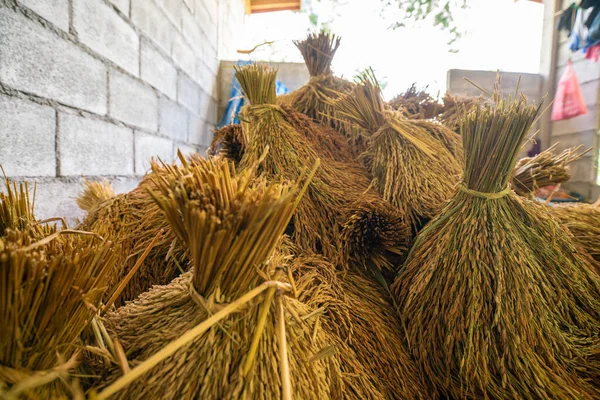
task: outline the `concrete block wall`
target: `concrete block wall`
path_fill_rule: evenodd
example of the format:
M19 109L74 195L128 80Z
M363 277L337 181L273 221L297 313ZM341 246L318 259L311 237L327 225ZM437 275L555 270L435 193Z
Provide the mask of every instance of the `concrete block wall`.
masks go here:
M38 182L36 208L39 217L67 216L72 219L82 215L74 200L83 179L109 179L118 191L131 190L147 170L151 156L158 156L167 161L174 160L178 148L186 154L205 151L210 142L217 115L219 54L232 53L235 34L244 21L244 0L0 0L0 163L10 178Z

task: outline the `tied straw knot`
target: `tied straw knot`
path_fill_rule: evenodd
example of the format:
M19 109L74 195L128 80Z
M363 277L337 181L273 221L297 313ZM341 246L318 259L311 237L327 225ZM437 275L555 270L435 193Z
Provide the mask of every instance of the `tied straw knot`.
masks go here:
M282 107L281 106L277 104L264 103L262 104L256 104L254 105L252 104L248 106L248 112L251 112L259 114L269 111L277 111L282 113L284 112Z
M228 305L228 303L219 303L216 299L215 293L206 298L197 292L193 284L192 280L190 280L188 286L188 292L191 299L201 308L205 309L210 316L220 311ZM240 312L247 308L244 304L233 312Z
M499 199L509 194L511 190L509 186L508 186L503 190L499 192L491 193L482 192L471 189L468 188L465 183L459 184L459 190L468 195L479 198L487 200L492 200Z

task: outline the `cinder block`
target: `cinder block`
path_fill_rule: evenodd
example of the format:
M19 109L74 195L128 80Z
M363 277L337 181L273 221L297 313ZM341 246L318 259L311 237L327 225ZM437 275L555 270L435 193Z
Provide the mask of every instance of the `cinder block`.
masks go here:
M187 157L193 154L200 154L201 150L203 149L199 147L181 143L176 143L174 147L174 159L178 161L178 150L182 153L184 157Z
M170 61L164 58L149 42L144 39L141 44L141 78L171 98L175 100L177 89L177 71Z
M136 175L143 175L151 168L151 158L160 158L162 161L170 163L173 159L173 142L172 140L136 131L135 134L135 171Z
M156 2L163 11L169 20L174 24L176 28L181 30L182 16L184 9L184 4L182 0L156 0Z
M209 68L206 65L202 60L198 60L196 68L195 74L193 75L195 80L206 93L212 96L213 92L216 98L217 82L217 75Z
M61 176L77 176L82 175L86 176L107 175L132 175L134 171L133 154L133 133L131 129L105 122L65 113L59 113L58 150Z
M55 141L55 110L50 107L12 97L0 95L0 162L8 176L55 176L56 170Z
M69 4L68 0L19 0L19 2L33 11L65 32L69 32Z
M137 76L139 72L139 39L135 30L116 13L114 9L101 0L74 0L74 26L80 41L96 52L110 60L132 74Z
M188 42L193 47L196 52L198 57L203 58L203 43L208 40L206 36L202 30L197 20L197 17L190 12L186 9L183 13L182 18L182 32ZM205 10L201 7L200 12L205 12Z
M177 31L170 21L166 17L162 10L153 1L145 0L131 0L131 18L135 25L140 29L162 49L169 54L171 50L171 44Z
M161 97L159 101L159 132L172 138L183 141L187 141L188 121L188 113L182 106L170 100L165 97Z
M158 99L154 90L141 82L115 70L110 70L109 90L110 94L110 107L109 114L114 117L124 122L149 130L156 131L158 126Z
M100 114L106 114L106 68L103 63L95 59L73 44L35 23L3 6L0 10L0 81L13 88L55 100L64 104Z
M210 19L215 24L218 20L218 0L196 0L195 10L196 14L201 13L199 12L204 12L204 8L205 9Z
M189 127L195 129L190 133L194 136L191 136L189 142L194 145L202 146L207 147L211 144L215 128L215 125L207 123L207 122L200 119L196 119L194 124L196 125Z
M124 14L128 16L129 16L130 6L130 0L108 0L113 4Z
M172 50L172 57L176 64L185 72L189 75L194 75L196 68L196 55L193 50L186 42L184 38L181 34L176 34L178 35L174 38Z
M587 154L592 155L593 153L594 141L596 133L593 129L588 131L579 132L560 136L553 136L551 139L551 144L557 144L557 145L553 153L557 154L569 148L577 146L582 145L582 150L585 149L592 148L592 151Z
M212 46L216 49L217 41L217 29L216 24L217 20L208 10L206 5L207 1L200 1L197 5L195 16L198 24L201 29Z
M201 90L197 84L185 74L183 72L179 72L177 80L177 99L179 103L185 106L194 113L199 113L200 95Z
M217 109L218 105L214 98L207 93L201 90L200 99L199 111L198 113L201 118L209 123L216 124L217 120Z
M190 12L194 13L195 9L195 7L194 0L183 0L184 5L185 5Z

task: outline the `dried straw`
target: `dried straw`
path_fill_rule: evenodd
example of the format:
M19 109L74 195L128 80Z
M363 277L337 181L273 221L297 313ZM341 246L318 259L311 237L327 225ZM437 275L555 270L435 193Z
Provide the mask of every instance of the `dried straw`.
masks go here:
M321 328L332 333L347 389L346 398L386 398L409 399L427 398L423 383L419 379L415 366L405 348L401 326L389 296L383 288L373 280L357 271L339 272L336 267L321 256L308 253L287 242L288 249L293 255L290 268L300 300L321 311L319 319ZM368 383L378 391L369 390Z
M424 90L418 90L414 82L407 91L394 97L388 104L391 109L401 112L406 118L415 119L435 119L443 110L443 106L435 99Z
M259 171L269 179L297 180L304 172L307 166L312 165L321 157L309 141L288 122L285 109L275 104L275 78L276 72L260 65L250 65L236 70L238 79L250 103L243 111L243 120L242 127L248 139L248 144L240 164L241 169L256 165L260 160ZM345 268L341 239L343 225L355 204L366 197L378 197L369 191L369 179L366 171L357 164L340 162L323 157L323 161L296 212L293 219L293 239L302 248L323 254L340 267Z
M135 189L128 193L117 195L104 202L88 214L78 229L94 232L105 238L120 244L122 250L115 268L111 275L109 286L104 301L108 301L132 269L151 243L159 236L159 238L137 272L131 276L129 281L116 299L114 304L118 307L133 299L155 284L166 284L183 272L188 269L187 258L181 245L177 240L159 208L153 200L148 191L153 188L155 183L147 175Z
M528 105L525 98L502 100L495 93L496 106L472 109L463 120L461 127L466 158L464 181L449 204L420 234L393 288L407 332L409 346L422 374L436 395L454 398L503 398L585 399L598 398L600 329L600 280L592 272L586 257L578 252L567 231L538 205L513 193L507 187L521 146L539 111L539 107Z
M453 96L447 92L443 99L443 110L442 114L438 116L439 121L445 126L458 134L460 130L460 110L469 110L473 107L482 105L485 101L480 97L463 97Z
M111 243L66 229L59 233L53 225L38 229L39 225L33 225L33 212L26 185L21 186L20 191L16 193L7 180L8 195L0 196L1 222L6 228L0 236L0 319L3 323L0 330L0 397L8 399L27 398L55 398L74 395L70 377L79 363L80 335L95 314L117 258Z
M81 193L77 196L76 201L79 207L83 210L89 213L94 211L106 201L114 197L115 195L112 187L108 181L105 180L101 181L84 181L84 188Z
M370 133L366 149L360 158L364 165L371 172L375 189L407 218L413 226L418 226L422 221L434 217L452 193L460 175L460 163L447 147L448 145L456 151L461 152L452 141L440 141L438 128L430 132L431 125L406 119L400 113L386 110L378 85L372 75L365 74L360 85L337 102L338 115Z
M240 125L238 124L231 124L215 130L211 144L208 150L208 154L211 156L221 156L234 162L237 167L243 155L247 142Z
M553 185L557 185L568 181L570 177L568 165L577 160L592 149L582 150L582 145L567 149L556 156L553 152L558 144L558 142L546 150L533 157L522 158L517 164L513 172L512 187L517 194L524 196L531 196L540 188Z
M255 182L252 168L237 176L232 165L219 160L207 160L195 165L185 163L181 168L166 166L166 174L157 175L153 195L178 236L184 242L194 269L184 274L166 286L157 286L108 316L113 332L119 337L128 353L134 368L114 384L123 389L115 393L115 398L139 399L146 398L237 398L270 399L292 397L306 399L339 398L343 397L343 382L336 358L319 352L330 342L329 336L315 324L314 310L300 301L277 294L277 286L269 287L263 297L246 296L264 286L260 281L281 275L279 268L285 261L277 251L272 255L302 193L295 185ZM234 304L244 297L244 305L229 313L228 303ZM115 392L112 385L100 393L99 399ZM218 323L205 324L213 314L219 316ZM273 311L277 311L279 316L273 321ZM151 371L141 376L137 371ZM127 379L131 373L137 379Z
M600 207L596 204L575 203L571 204L557 204L556 206L548 207L549 213L558 220L562 226L566 227L570 231L573 236L573 240L589 253L595 261L596 266L596 270L600 275Z
M330 133L336 136L341 134L342 138L351 138L355 133L348 125L336 117L333 102L344 94L353 89L353 83L333 75L331 69L331 62L341 42L341 38L326 32L322 31L318 33L309 34L306 39L294 42L304 59L310 75L309 81L303 86L288 94L279 97L279 104L287 104L321 124L335 129Z

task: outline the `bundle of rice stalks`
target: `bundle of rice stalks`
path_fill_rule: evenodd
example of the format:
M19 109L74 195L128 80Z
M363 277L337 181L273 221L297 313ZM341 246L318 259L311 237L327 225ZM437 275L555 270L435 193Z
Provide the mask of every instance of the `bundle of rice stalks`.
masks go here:
M280 104L288 104L300 112L322 124L334 128L333 134L342 134L346 139L351 137L355 134L350 127L336 117L333 102L342 95L353 89L353 83L341 78L334 76L331 70L331 62L340 44L340 37L322 31L318 33L309 34L305 40L294 42L304 59L310 75L310 79L305 85L290 93L279 97Z
M113 189L109 182L105 180L101 181L84 181L84 188L78 196L76 200L78 206L83 210L90 213L96 210L101 204L115 196Z
M111 276L104 300L108 308L113 304L118 307L133 299L155 284L166 284L189 268L185 251L177 240L164 216L148 192L154 188L153 180L146 176L135 189L128 193L119 194L92 208L78 229L94 232L107 239L119 244L121 249L118 262ZM89 195L89 186L78 199L78 203L95 196ZM150 246L152 248L141 264L137 262Z
M109 323L127 351L134 368L99 394L100 400L114 394L117 398L137 399L156 398L250 398L254 399L295 398L309 399L342 398L343 385L339 366L335 358L322 351L330 342L329 336L315 325L312 309L298 300L282 296L282 291L290 291L289 286L277 280L281 273L280 266L285 260L274 251L302 193L296 185L259 182L254 181L252 168L237 176L232 165L222 160L207 160L195 165L185 164L180 168L167 167L167 174L156 177L156 190L153 195L178 237L185 243L193 268L166 286L157 286L127 305L108 315ZM263 283L266 278L276 280Z
M406 118L423 119L435 119L443 110L443 106L435 99L424 90L418 90L414 82L407 91L394 97L388 104L391 109L401 112Z
M460 163L446 146L450 141L440 141L437 128L431 133L422 121L416 123L403 117L400 113L386 110L378 85L372 75L365 74L361 83L349 94L337 101L338 115L359 126L370 133L366 149L359 159L371 173L375 189L407 218L413 226L418 226L422 221L434 217L453 192L460 176ZM458 150L452 143L451 148Z
M577 243L591 255L596 262L596 270L600 275L600 207L596 204L573 203L571 204L559 204L548 208L551 214L565 227L570 231L573 236L573 240Z
M234 162L237 167L243 155L246 144L246 139L239 124L230 124L214 131L212 142L208 150L208 154L211 156L221 156Z
M311 145L320 156L347 162L353 160L353 155L349 145L345 138L327 126L315 123L312 119L294 109L288 105L282 104L281 107L284 112L282 117L309 141ZM244 135L241 125L228 125L216 131L211 145L209 149L209 154L215 156L221 156L233 161L238 165L243 155L247 143L247 139Z
M600 397L598 354L600 343L600 281L591 270L587 257L578 252L567 231L540 206L512 192L508 186L519 151L539 111L539 107L527 104L526 98L502 100L495 91L495 105L472 109L465 117L461 126L466 159L463 182L448 205L420 234L392 288L399 304L400 314L406 326L409 346L421 372L437 395L455 398L504 398L590 399Z
M293 256L289 269L293 275L299 300L308 304L321 311L318 324L321 328L333 333L334 341L347 389L346 398L387 398L410 399L427 398L423 383L419 380L416 368L405 348L403 338L402 329L389 296L382 287L356 271L338 272L336 267L321 256L305 252L288 243L286 243ZM378 392L368 392L364 389L369 387L363 380L370 381Z
M482 105L483 99L479 97L463 97L453 96L447 92L443 99L443 112L438 117L439 121L445 126L456 133L460 133L460 122L459 113L461 109L469 110L473 107Z
M0 398L6 399L29 398L73 398L78 391L77 382L71 379L78 366L82 344L79 337L94 316L117 258L110 243L91 236L62 235L57 232L41 240L27 232L7 230L5 236L0 238L0 318L3 322L0 333Z
M18 184L13 182L5 176L5 187L6 193L0 191L0 237L5 235L7 230L20 231L27 231L31 234L37 233L42 236L53 233L43 226L38 224L34 214L34 205L30 197L29 185L25 182ZM33 198L36 196L34 192Z
M365 267L372 271L380 271L394 275L397 267L401 264L408 248L408 242L411 236L410 227L406 224L405 217L392 206L382 199L371 196L371 198L360 200L352 206L342 232L342 239L343 249L348 263Z
M237 76L242 88L250 103L243 111L242 127L248 139L248 144L240 164L241 169L247 168L259 163L259 171L269 179L297 180L304 172L307 166L315 164L320 157L309 141L289 123L284 108L275 104L275 72L260 65L250 65L236 70ZM365 170L356 163L345 163L323 158L323 161L296 212L293 219L293 239L301 248L323 254L336 264L345 266L340 239L343 225L351 208L360 199L376 195L369 191L369 179Z
M512 187L517 194L524 196L531 196L540 188L553 185L557 185L570 180L568 165L577 160L592 149L581 151L582 145L567 149L556 156L553 151L559 143L557 143L546 150L533 157L522 158L517 164L513 172Z

